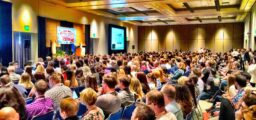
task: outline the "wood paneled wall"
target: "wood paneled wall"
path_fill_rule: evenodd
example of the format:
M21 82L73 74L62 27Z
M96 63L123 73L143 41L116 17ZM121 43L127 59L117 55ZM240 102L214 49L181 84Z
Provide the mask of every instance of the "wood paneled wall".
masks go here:
M188 50L195 51L201 48L207 48L213 51L218 52L228 51L232 48L243 48L244 24L242 23L225 23L221 24L211 24L189 25L179 25L157 26L138 26L138 43L139 51L172 51L176 49L181 50Z

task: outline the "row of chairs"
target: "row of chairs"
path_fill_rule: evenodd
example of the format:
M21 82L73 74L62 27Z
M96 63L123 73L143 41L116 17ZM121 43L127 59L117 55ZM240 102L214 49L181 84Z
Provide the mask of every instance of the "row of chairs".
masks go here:
M133 112L136 107L135 103L133 103L130 105L120 109L118 112L110 114L108 118L106 119L109 120L121 120L119 119L126 120L130 120Z
M59 110L55 111L48 112L48 113L44 115L38 116L33 117L32 120L62 120L62 118L61 118ZM79 105L79 109L77 115L80 119L87 110L86 106L80 103Z

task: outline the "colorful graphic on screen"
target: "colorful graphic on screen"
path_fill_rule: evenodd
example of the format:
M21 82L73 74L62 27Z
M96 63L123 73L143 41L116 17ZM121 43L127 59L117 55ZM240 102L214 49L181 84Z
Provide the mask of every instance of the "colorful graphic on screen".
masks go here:
M125 33L124 29L112 27L111 30L112 30L111 37L112 38L111 43L111 50L124 50L125 48L125 42L124 44L125 40L125 35L124 31Z
M57 33L58 43L61 44L74 44L76 39L76 30L73 28L62 27L58 26L57 29Z

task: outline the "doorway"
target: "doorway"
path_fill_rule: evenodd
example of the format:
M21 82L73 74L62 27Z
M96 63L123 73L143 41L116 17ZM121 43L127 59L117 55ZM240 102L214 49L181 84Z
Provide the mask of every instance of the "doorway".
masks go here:
M18 32L14 32L14 61L17 61L19 63L19 67L23 68L24 67L25 63L29 62L31 59L31 33Z

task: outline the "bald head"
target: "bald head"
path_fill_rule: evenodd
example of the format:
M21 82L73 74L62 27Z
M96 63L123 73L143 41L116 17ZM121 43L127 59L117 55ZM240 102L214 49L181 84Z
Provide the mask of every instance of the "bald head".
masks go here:
M0 112L0 120L19 120L19 114L15 111L16 110L11 107L5 107L1 109Z

